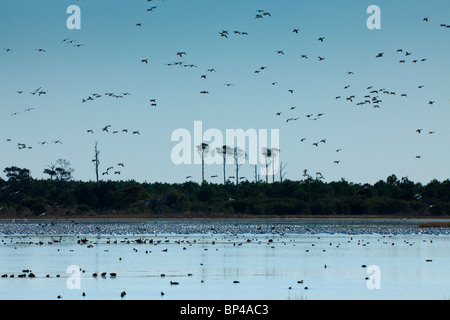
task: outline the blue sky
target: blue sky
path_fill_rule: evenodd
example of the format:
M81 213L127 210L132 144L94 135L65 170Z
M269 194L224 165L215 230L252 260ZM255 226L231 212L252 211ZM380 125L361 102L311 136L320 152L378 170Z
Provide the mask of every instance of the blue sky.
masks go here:
M197 183L202 179L200 165L173 165L170 152L177 143L171 141L171 132L182 127L193 133L194 121L203 121L203 128L232 129L280 129L280 161L287 163L286 178L294 180L302 179L303 170L322 173L326 181L345 179L357 183L373 183L392 174L425 183L433 179L447 180L450 170L450 151L448 147L450 110L448 73L450 65L448 57L450 29L439 25L450 24L450 4L447 0L421 1L253 1L247 0L209 1L205 0L125 1L106 0L60 1L0 1L0 169L13 165L30 169L34 178L45 178L41 171L61 157L71 162L76 180L91 180L95 178L92 162L94 143L99 142L101 170L113 166L121 175L109 175L104 179L170 182L183 182L190 174ZM66 27L67 7L74 4L81 8L81 30L70 30ZM368 30L366 8L377 4L381 10L381 30ZM206 167L206 176L210 182L221 182L221 165L211 165ZM380 108L373 108L371 104L357 105L367 95L381 99ZM240 175L252 179L253 169L244 164ZM197 66L193 68L165 65L180 61ZM254 19L259 9L272 14L261 19ZM109 92L117 94L131 93L121 99L103 95ZM367 87L396 93L371 94ZM48 93L40 96L29 94L40 87ZM317 121L309 120L306 115L324 113ZM93 93L101 94L100 98L83 103ZM18 142L33 148L19 151ZM229 31L229 38L220 37L221 30ZM66 37L76 41L72 45L61 41ZM149 99L157 99L157 108L151 106ZM101 130L107 125L112 125L109 134ZM253 72L262 66L268 68L257 74ZM351 94L356 97L353 102L345 101ZM312 143L327 139L316 148ZM235 29L249 35L234 35ZM188 53L181 58L175 54L182 51ZM151 6L158 6L154 11L146 12ZM383 58L374 58L380 52L384 53ZM300 119L286 123L291 117ZM207 72L212 67L218 72ZM203 96L199 91L210 91ZM117 167L122 161L126 167ZM139 129L140 135L131 134ZM51 143L60 139L62 144Z

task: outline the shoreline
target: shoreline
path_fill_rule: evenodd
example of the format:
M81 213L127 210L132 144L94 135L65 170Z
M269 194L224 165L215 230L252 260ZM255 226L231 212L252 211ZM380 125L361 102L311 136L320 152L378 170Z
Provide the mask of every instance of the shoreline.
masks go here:
M279 234L304 235L329 234L361 235L365 234L398 235L412 234L421 235L450 235L450 224L448 219L429 218L417 219L379 218L368 218L342 217L338 219L329 217L297 218L278 217L269 219L265 218L216 218L178 219L174 218L144 219L122 219L118 218L112 219L33 219L26 220L18 219L0 219L0 236L61 236L65 235L78 236L123 236L178 235L187 235L226 234L230 235L257 234L275 235Z
M313 223L322 222L330 222L351 223L354 221L363 221L371 223L386 221L392 223L412 223L435 222L450 223L450 217L412 217L390 216L385 217L381 216L367 216L363 215L357 216L300 216L253 216L207 217L191 217L169 216L145 217L31 217L0 218L0 223L7 223L12 221L19 222L54 222L62 223L67 222L94 223L131 223L154 222L194 222L198 223L213 222L228 222L232 221L243 222L260 222L264 223L277 222L309 222Z

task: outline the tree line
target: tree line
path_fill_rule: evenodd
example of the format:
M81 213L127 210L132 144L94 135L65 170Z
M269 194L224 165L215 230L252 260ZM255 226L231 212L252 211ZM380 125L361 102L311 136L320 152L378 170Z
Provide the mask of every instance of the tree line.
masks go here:
M79 217L100 216L107 217L124 216L155 217L169 215L180 217L191 217L284 216L316 216L320 215L337 216L351 215L390 216L394 215L409 216L444 216L450 214L450 183L448 179L442 182L434 180L425 185L392 175L373 184L357 184L344 180L329 182L309 177L299 181L286 180L272 183L241 181L237 185L226 180L224 184L186 182L177 184L161 183L140 183L133 180L123 181L73 181L70 162L59 160L44 171L49 175L48 179L34 179L27 168L9 167L4 169L7 180L0 178L0 218L45 216L46 217Z

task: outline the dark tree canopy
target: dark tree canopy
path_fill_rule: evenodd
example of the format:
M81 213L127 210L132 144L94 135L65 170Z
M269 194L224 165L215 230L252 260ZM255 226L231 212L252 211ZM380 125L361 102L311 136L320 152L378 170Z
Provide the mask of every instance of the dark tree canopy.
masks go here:
M50 179L44 180L33 179L30 170L13 166L4 169L7 180L0 179L0 217L16 217L43 214L55 217L100 216L104 217L131 216L157 217L162 214L180 217L227 217L250 216L313 216L317 215L338 216L411 216L418 217L450 215L450 180L441 181L434 180L425 185L392 175L374 184L356 184L343 179L327 183L320 179L309 178L299 181L284 180L283 182L268 183L240 181L237 186L229 181L219 184L186 182L181 184L153 183L139 183L135 181L95 181L84 182L72 180L70 164L66 161L57 162L53 169L47 168Z

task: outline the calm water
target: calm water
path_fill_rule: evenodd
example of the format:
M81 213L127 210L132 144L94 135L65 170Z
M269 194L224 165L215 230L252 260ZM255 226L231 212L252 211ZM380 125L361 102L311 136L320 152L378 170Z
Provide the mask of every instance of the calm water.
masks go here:
M0 248L0 274L7 274L8 278L0 278L0 299L56 299L59 294L64 299L121 299L120 292L126 291L125 299L165 299L170 300L187 299L198 300L221 299L277 300L360 299L450 299L450 235L390 235L298 234L248 234L234 235L200 234L179 235L167 234L141 236L85 236L90 241L85 245L76 242L84 237L72 236L2 236ZM67 283L71 274L66 271L71 264L81 267L80 289L69 289ZM379 289L369 289L367 277L374 276L361 266L379 266ZM35 278L18 278L24 269L29 269L35 274ZM138 238L148 241L143 244L135 243ZM117 277L110 278L111 271L117 273ZM171 285L169 281L176 281L180 285ZM97 278L92 277L93 272L100 274ZM108 272L106 277L99 276L103 272ZM154 244L148 243L151 238Z

